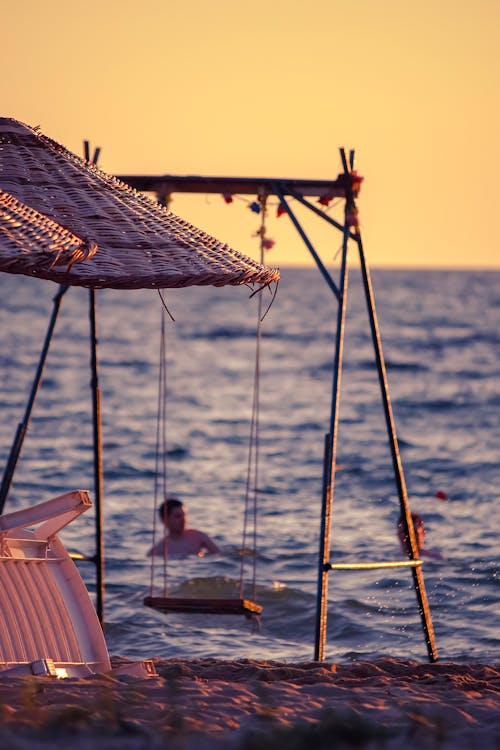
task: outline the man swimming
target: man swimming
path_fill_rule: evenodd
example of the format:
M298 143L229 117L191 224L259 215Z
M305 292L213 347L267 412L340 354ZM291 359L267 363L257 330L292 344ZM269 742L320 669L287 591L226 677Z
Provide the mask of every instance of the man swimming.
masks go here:
M158 510L161 519L168 533L151 549L148 555L159 555L178 556L213 554L220 552L219 546L206 534L198 530L187 528L187 516L182 502L176 498L169 497L163 502Z
M424 546L425 535L425 531L423 519L419 514L411 513L411 515L417 546L417 550L419 557L423 558L425 557L438 560L442 560L444 559L439 550L435 550L429 549ZM400 516L398 522L398 535L403 551L408 554L409 548L409 540L406 534L405 527L402 516Z

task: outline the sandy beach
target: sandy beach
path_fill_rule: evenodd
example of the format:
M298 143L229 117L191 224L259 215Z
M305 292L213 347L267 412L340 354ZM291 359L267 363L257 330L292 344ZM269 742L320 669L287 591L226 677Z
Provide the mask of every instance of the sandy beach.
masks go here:
M22 750L51 747L123 749L180 748L264 750L281 746L298 750L309 748L427 748L500 748L500 665L438 663L433 665L389 659L343 664L257 662L250 660L230 661L211 659L153 660L159 676L142 679L104 675L78 680L56 680L48 677L0 678L0 738L3 749ZM119 666L124 660L113 659L114 666Z

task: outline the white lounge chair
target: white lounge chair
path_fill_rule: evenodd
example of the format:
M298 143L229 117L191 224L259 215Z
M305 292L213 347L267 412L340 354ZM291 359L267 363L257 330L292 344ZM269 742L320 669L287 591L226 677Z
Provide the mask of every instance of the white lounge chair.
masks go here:
M88 592L76 567L56 533L92 506L87 490L77 490L29 508L0 516L0 676L30 674L44 674L62 677L80 677L112 670L104 635ZM144 664L135 664L129 673L145 676L152 670Z

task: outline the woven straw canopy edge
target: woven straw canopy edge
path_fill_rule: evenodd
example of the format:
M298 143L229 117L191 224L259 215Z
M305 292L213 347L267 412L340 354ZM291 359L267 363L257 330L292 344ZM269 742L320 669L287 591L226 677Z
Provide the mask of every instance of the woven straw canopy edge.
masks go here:
M78 237L61 225L32 208L19 201L13 196L0 189L0 270L7 272L38 275L48 272L55 266L71 267L75 263L81 262L91 257L97 250L96 244L91 241Z
M213 285L268 284L279 279L279 270L262 265L209 235L137 191L74 154L37 130L11 118L0 118L0 188L21 203L55 222L81 240L82 246L90 248L80 262L61 265L62 253L57 262L37 269L28 263L25 270L19 270L23 263L2 269L15 273L25 273L65 284L97 288L120 288L125 289L183 287L193 285Z

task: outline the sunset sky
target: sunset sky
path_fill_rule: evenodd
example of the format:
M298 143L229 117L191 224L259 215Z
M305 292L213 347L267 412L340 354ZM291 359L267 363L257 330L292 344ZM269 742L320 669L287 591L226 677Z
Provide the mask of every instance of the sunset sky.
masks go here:
M188 174L332 179L341 171L338 147L355 148L357 170L366 177L358 202L367 257L372 266L500 267L497 221L500 199L500 2L496 0L342 0L269 0L255 4L224 0L150 0L146 3L117 0L77 2L70 0L25 1L21 4L3 2L1 11L2 115L40 126L43 132L81 155L83 138L102 149L99 165L112 174ZM227 205L219 195L193 197L176 195L171 209L239 250L257 258L258 217L248 209L248 198ZM271 205L266 233L277 242L266 258L272 266L313 262L285 216L278 219ZM337 232L299 213L321 255L327 262L333 258L341 241Z

